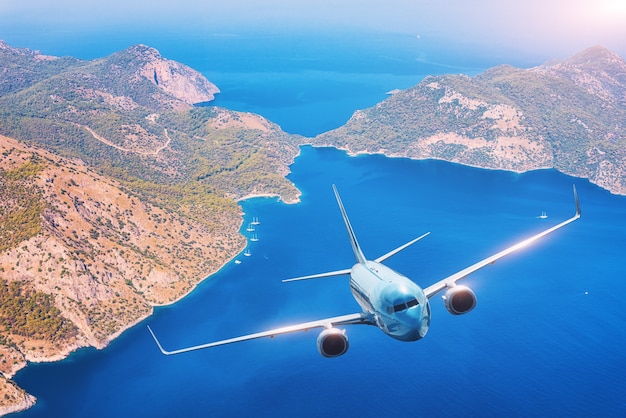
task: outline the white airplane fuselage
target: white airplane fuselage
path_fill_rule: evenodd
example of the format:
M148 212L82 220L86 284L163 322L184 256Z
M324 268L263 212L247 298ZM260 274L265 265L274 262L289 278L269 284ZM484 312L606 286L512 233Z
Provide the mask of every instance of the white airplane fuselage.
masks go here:
M386 334L401 341L414 341L426 336L430 323L430 310L429 301L422 289L407 277L376 261L368 260L364 263L358 263L353 266L350 272L350 288L354 297L363 310L370 315L373 322Z

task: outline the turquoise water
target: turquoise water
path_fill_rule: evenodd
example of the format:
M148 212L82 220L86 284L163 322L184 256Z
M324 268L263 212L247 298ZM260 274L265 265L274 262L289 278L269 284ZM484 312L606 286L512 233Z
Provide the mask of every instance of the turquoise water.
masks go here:
M230 263L177 304L157 309L154 316L124 334L104 350L84 349L57 363L31 365L16 376L15 381L39 399L36 406L18 416L31 417L190 416L332 416L623 416L626 412L626 320L621 297L626 291L626 198L614 196L585 181L547 170L521 174L483 170L437 161L413 161L375 156L349 157L335 149L303 147L289 177L303 192L301 204L289 205L265 197L244 202L245 226L253 216L259 217L258 242L250 243L251 257L239 256L240 264ZM470 276L465 282L477 292L478 307L466 316L454 317L446 312L439 296L432 299L433 321L427 337L416 343L403 343L391 339L374 327L349 326L350 351L338 359L324 359L315 350L316 330L170 357L160 354L144 325L151 325L166 347L172 349L280 326L358 311L344 277L283 285L283 278L350 267L355 260L330 185L337 184L364 252L372 259L429 230L432 235L386 262L424 287L573 214L572 183L577 184L584 218L534 245ZM301 60L281 69L267 56L288 57L279 45L243 61L236 48L229 53L204 46L211 54L199 56L196 48L179 46L177 59L229 80L218 102L256 109L294 132L310 135L337 123L338 107L345 114L374 103L389 89L423 76L418 68L413 69L409 47L398 52L401 71L392 71L391 61L377 60L362 52L342 59L342 50L319 46L319 63L312 66ZM320 94L309 83L323 78L337 80L333 87ZM212 71L205 67L207 55L222 57ZM445 62L448 56L443 52L422 60ZM344 98L337 107L324 105L334 97ZM238 76L253 93L237 86ZM159 48L167 57L167 41ZM333 56L340 67L332 71ZM545 210L549 219L536 218Z

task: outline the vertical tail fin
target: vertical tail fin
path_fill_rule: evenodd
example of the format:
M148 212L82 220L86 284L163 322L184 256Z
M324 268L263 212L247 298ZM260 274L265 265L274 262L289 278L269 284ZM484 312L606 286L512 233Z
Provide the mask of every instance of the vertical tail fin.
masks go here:
M353 230L342 202L337 189L334 183L332 186L344 221L346 226L351 244L358 263L365 265L366 259L358 243L357 239Z

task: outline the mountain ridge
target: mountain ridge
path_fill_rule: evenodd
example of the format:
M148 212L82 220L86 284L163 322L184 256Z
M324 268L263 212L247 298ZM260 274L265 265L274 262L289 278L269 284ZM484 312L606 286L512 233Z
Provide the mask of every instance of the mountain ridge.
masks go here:
M553 168L573 176L589 178L592 182L615 193L626 195L626 63L617 55L601 47L592 47L564 61L552 62L529 69L521 69L506 65L491 68L473 77L458 75L429 76L417 85L396 94L371 108L357 111L344 126L312 138L311 144L339 146L353 153L377 153L418 159L435 158L485 168L521 171L545 168Z
M281 196L286 202L298 201L299 191L284 177L298 152L296 136L286 134L275 124L257 115L212 107L194 107L194 103L210 101L218 89L195 70L161 57L157 50L140 44L95 61L43 56L38 52L0 44L0 149L0 187L4 198L0 205L0 297L25 301L0 310L0 372L0 415L32 406L35 399L11 382L11 376L30 361L57 361L82 346L102 347L126 329L149 315L155 305L173 303L243 250L246 241L239 231L243 217L236 200L255 194ZM30 312L36 301L45 301L45 310Z

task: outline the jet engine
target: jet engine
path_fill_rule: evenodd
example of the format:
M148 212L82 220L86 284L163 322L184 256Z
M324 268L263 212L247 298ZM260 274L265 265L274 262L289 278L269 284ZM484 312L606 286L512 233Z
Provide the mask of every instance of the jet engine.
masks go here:
M458 315L465 314L474 308L476 304L476 297L473 291L468 286L458 285L447 290L443 297L444 304L446 308L451 314Z
M325 357L331 358L341 356L347 352L349 345L347 336L345 334L345 330L341 330L336 328L328 328L320 333L317 339L317 347L320 354Z

